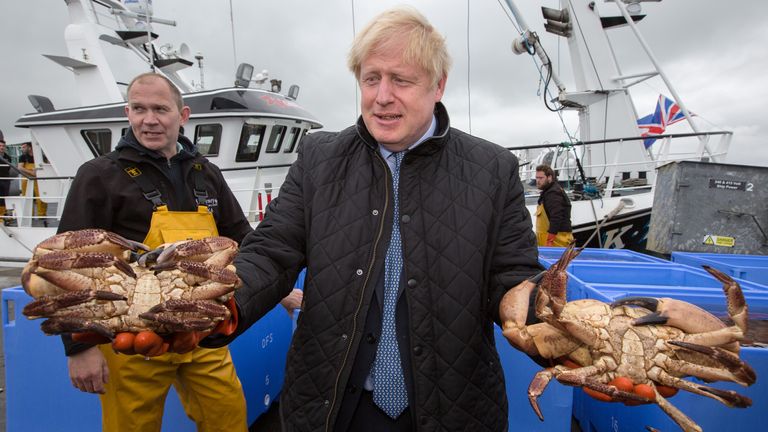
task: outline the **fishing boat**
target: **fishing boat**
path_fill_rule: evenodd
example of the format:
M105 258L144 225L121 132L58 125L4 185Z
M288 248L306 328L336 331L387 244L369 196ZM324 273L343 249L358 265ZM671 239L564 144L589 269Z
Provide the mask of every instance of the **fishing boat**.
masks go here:
M22 116L15 126L29 129L41 199L49 204L48 215L35 215L32 187L24 195L7 197L10 225L0 224L0 262L25 262L38 242L54 233L72 177L81 163L112 150L128 126L123 110L126 84L115 77L114 58L132 59L137 67L164 74L180 88L193 113L183 132L222 170L251 224L257 225L268 203L277 193L303 135L322 126L322 122L297 103L298 87L293 86L283 95L280 80L270 78L265 71L254 74L254 67L242 63L234 77L235 87L205 90L201 55L192 55L185 43L178 46L160 42L156 29L176 22L154 16L147 0L66 0L69 22L64 32L68 55L45 55L49 59L73 72L79 105L58 110L46 96L29 96L36 112ZM560 9L543 8L542 16L554 37L567 43L570 54L573 83L564 83L555 71L568 65L556 65L545 49L546 42L533 32L513 1L506 1L521 34L513 44L514 53L531 55L544 84L543 99L548 108L558 114L569 111L579 113L579 137L569 134L563 142L510 148L521 160L521 176L528 184L527 205L534 216L538 194L532 182L537 164L546 163L555 168L572 201L572 226L578 244L592 247L644 249L653 207L656 168L669 162L685 160L723 162L733 134L728 131L701 131L696 124L639 31L643 15L637 8L643 1L595 2L584 0L560 1ZM682 119L691 124L692 133L654 135L655 143L647 148L643 129L631 93L636 85L652 78L663 82ZM611 31L631 31L642 48L649 67L641 71L623 71L611 40ZM201 74L196 83L183 77L197 66Z
M704 131L697 125L639 29L644 16L641 5L645 0L598 2L583 0L561 0L559 9L541 7L546 32L565 40L570 54L573 83L566 85L556 74L557 67L544 48L544 42L529 26L514 1L506 0L521 35L511 46L515 54L530 54L542 76L544 104L557 114L576 110L579 120L579 137L570 136L562 143L512 148L525 165L520 175L534 186L535 167L542 162L551 166L559 173L558 178L570 196L572 204L571 218L574 236L579 246L644 250L653 208L657 168L670 162L689 161L723 162L730 147L732 131ZM611 32L624 31L628 28L643 50L636 55L646 59L647 69L639 71L623 70L616 52L620 50L612 45ZM662 82L670 97L661 94L655 114L645 117L639 116L631 95L633 86L653 78ZM664 125L684 120L690 125L691 133L664 134ZM533 187L527 195L528 208L534 215L538 193Z
M124 112L126 84L117 79L107 51L118 50L121 61L132 60L138 70L154 71L167 77L179 88L192 113L182 132L196 145L198 150L219 167L250 222L254 225L262 218L267 204L276 196L291 164L295 159L299 143L308 131L322 127L318 119L296 102L300 88L294 84L283 94L281 80L270 78L267 70L254 74L254 66L242 63L233 75L235 87L205 90L201 55L192 55L185 43L176 48L170 43L161 43L155 28L164 25L175 25L174 21L152 16L151 2L135 0L65 0L70 22L64 31L68 55L45 55L49 59L72 72L80 105L58 110L46 96L30 95L29 99L36 112L24 115L14 125L29 129L39 193L36 198L31 186L20 196L6 196L6 224L0 224L0 261L9 264L27 262L36 244L54 234L70 185L79 166L91 159L112 151L129 126ZM180 72L197 64L200 69L200 80L196 83L185 79ZM48 204L48 215L34 214L36 199L41 199Z

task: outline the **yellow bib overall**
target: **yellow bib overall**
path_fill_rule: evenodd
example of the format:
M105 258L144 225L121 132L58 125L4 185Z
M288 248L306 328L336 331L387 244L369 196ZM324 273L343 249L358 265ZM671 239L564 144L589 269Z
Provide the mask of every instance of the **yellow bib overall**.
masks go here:
M47 203L43 202L39 197L40 196L37 182L36 179L33 183L33 195L36 208L37 212L37 216L47 216ZM35 170L35 163L24 162L20 164L22 168L27 169L33 171ZM23 197L26 193L26 189L28 181L27 179L22 179L21 186L21 194Z
M549 227L549 220L543 205L539 204L536 210L536 230L537 242L539 246L546 246ZM556 235L553 246L566 247L575 240L571 232L558 232Z
M241 384L234 368L228 348L209 349L198 348L186 354L169 353L147 359L139 355L116 354L107 343L99 347L107 360L110 373L105 394L101 395L103 431L147 432L160 431L165 400L170 384L174 385L187 415L195 422L199 432L226 431L248 431L246 406ZM150 227L144 243L152 248L168 242L218 235L214 218L205 206L199 206L197 211L181 212L169 212L166 206L159 206L152 216Z

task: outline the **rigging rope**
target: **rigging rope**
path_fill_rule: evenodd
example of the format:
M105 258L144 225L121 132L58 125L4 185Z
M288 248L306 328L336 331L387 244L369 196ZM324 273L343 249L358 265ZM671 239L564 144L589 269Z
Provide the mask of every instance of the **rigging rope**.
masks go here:
M353 83L355 91L355 118L359 117L360 114L359 109L360 105L359 98L359 89L356 80L353 80ZM351 8L352 26L352 38L356 37L356 26L355 11L355 7L354 0L351 0L350 3Z
M470 38L470 0L467 0L467 15L466 32L467 54L467 92L468 114L468 118L469 134L472 135L472 124L471 101L471 61Z

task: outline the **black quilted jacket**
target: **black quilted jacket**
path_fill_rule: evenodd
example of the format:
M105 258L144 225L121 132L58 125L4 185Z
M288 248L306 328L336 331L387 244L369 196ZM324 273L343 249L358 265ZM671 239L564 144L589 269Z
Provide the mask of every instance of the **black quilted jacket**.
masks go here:
M538 271L536 242L518 174L518 161L507 150L449 127L448 116L442 104L435 106L439 125L436 135L405 155L400 175L401 225L408 311L410 319L410 353L414 385L412 413L418 431L507 431L507 405L503 373L494 347L493 320L498 321L498 303L506 290ZM270 203L265 219L244 241L235 264L245 284L235 295L242 314L238 333L244 330L287 295L301 266L308 267L303 308L288 356L286 375L280 402L284 431L332 431L376 283L380 274L391 229L391 182L388 168L361 120L356 126L337 133L317 133L306 137L278 197Z

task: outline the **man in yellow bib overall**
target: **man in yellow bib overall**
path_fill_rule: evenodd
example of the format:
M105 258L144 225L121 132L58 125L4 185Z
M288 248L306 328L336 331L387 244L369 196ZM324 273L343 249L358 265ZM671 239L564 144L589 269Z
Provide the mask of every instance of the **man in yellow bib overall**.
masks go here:
M565 247L574 241L572 231L570 215L571 211L571 204L565 192L559 184L554 170L549 165L538 165L536 169L536 185L540 192L536 214L536 233L539 246L556 246Z
M69 191L58 232L89 228L102 228L154 247L166 242L219 235L231 238L239 243L251 228L219 169L198 153L191 141L179 134L180 127L189 119L190 109L184 105L178 89L165 77L151 72L137 76L128 87L128 103L125 109L131 127L113 152L83 164L78 171ZM147 359L139 355L115 354L109 344L96 346L75 342L64 336L71 381L81 391L101 394L103 431L160 431L165 398L170 385L174 384L187 414L196 423L198 431L247 431L246 406L240 382L235 372L228 349L211 349L197 348L187 354L169 353Z
M18 163L18 169L25 174L31 177L37 177L37 169L36 167L31 143L27 142L21 145L22 154L19 156ZM35 207L36 208L38 217L43 217L47 215L47 204L39 198L40 196L37 179L33 183L33 192ZM24 179L23 178L21 186L22 191L21 194L25 196L28 180Z

